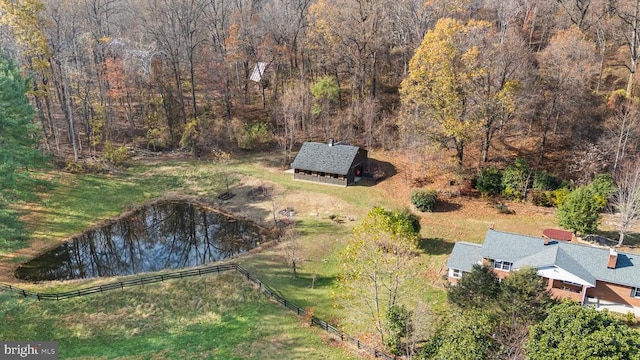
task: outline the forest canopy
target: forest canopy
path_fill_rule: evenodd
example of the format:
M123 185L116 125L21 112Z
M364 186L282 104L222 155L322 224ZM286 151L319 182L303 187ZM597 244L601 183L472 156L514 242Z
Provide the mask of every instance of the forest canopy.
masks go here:
M447 150L453 161L467 167L481 167L513 158L504 148L527 158L535 168L560 173L580 184L588 183L594 175L635 155L639 133L636 68L640 54L639 2L630 0L614 1L460 1L453 7L448 1L394 0L361 1L357 0L186 0L168 1L90 0L86 1L2 0L0 4L0 47L31 76L30 93L46 152L73 161L112 154L122 147L153 150L187 149L197 156L219 150L278 148L288 157L302 141L335 138L366 147L415 150L421 157L431 150Z

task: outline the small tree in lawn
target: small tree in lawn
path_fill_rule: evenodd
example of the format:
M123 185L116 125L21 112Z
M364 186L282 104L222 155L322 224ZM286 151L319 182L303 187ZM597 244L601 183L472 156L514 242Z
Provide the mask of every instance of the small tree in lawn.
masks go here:
M403 305L393 305L387 309L385 316L388 336L386 339L385 347L394 355L401 355L403 352L403 348L406 341L412 331L411 319L412 315L410 311Z
M419 267L414 263L416 258L418 234L416 230L415 218L402 211L389 212L379 206L370 211L361 224L354 229L347 246L341 255L342 268L340 278L340 283L343 289L339 302L349 309L354 321L377 330L381 344L394 345L395 341L387 343L387 339L394 336L394 327L389 325L389 309L402 304L404 299L410 298L417 284L411 283L411 279L415 279Z
M299 235L296 229L294 224L290 224L285 230L282 239L284 252L287 263L291 267L292 271L292 276L297 279L297 265L299 260L300 252L298 237Z
M618 247L623 244L624 238L630 227L636 223L640 214L640 162L636 161L625 163L620 169L616 176L617 188L612 198L611 202L619 216L619 236Z
M601 218L600 210L602 210L602 204L598 199L595 192L591 186L580 186L570 193L562 204L558 207L557 215L560 226L578 233L585 234L592 232L596 230Z
M232 194L230 190L230 186L238 180L233 176L230 170L229 161L230 163L231 156L230 154L221 150L214 150L214 157L215 161L219 162L222 169L219 173L222 179L226 189L226 191L223 195L227 196L231 196Z

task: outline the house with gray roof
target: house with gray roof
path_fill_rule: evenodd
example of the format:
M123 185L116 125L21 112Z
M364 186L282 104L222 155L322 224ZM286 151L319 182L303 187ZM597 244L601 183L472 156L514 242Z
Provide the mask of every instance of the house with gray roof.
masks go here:
M526 267L536 267L538 275L545 279L549 291L557 298L569 298L584 304L592 304L599 308L606 307L614 311L633 311L640 317L640 255L616 251L612 248L596 247L577 243L573 241L560 241L552 239L547 236L535 237L498 231L490 229L482 244L463 242L457 242L447 263L449 281L454 285L467 272L471 271L474 264L485 264L491 266L499 279L505 278L511 272Z
M362 176L367 160L367 151L358 147L349 145L341 142L334 142L332 138L327 143L309 142L304 142L292 164L295 179L336 185L347 186L353 184Z

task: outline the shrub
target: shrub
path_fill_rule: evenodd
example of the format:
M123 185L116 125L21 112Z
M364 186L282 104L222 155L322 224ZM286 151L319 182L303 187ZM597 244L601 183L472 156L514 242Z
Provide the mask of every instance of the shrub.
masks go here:
M515 211L511 209L506 205L501 203L499 203L495 205L495 207L498 211L499 213L504 214L511 215L515 214Z
M392 218L399 222L407 222L413 230L413 233L417 235L420 234L421 227L420 222L420 218L416 215L411 212L407 207L402 210L397 210L392 213Z
M557 189L552 192L552 199L555 206L558 207L562 205L571 191L568 187L562 187Z
M437 199L437 194L435 190L414 190L411 195L411 202L419 211L424 212L431 212L434 210Z
M485 168L481 170L476 179L475 186L478 191L483 195L496 195L500 194L503 190L502 179L502 175L501 171L494 166L490 166L492 167Z
M532 185L533 189L542 191L555 190L562 184L562 180L557 177L553 175L543 171L544 172L536 172L534 175L533 183Z
M610 198L615 191L614 181L610 174L600 174L595 176L589 187L591 187L595 194L596 199L601 208L605 208Z
M553 207L555 205L553 197L553 192L548 190L544 191L541 191L537 190L533 192L532 197L532 203L537 206L549 207Z
M128 149L124 146L118 148L114 148L110 142L106 142L104 148L104 158L108 161L115 166L119 166L129 159Z
M530 175L530 169L525 159L517 158L514 163L510 165L503 171L502 180L503 191L502 192L503 196L510 199L521 200L523 199L526 193L526 189L528 188Z
M266 123L256 123L252 125L245 125L242 127L237 135L238 146L243 149L247 150L251 150L258 146L266 143L271 140L271 135L269 131Z
M199 133L198 129L199 125L198 118L191 120L185 125L183 133L180 142L180 146L185 149L186 149L196 156L197 152L197 140Z
M65 162L64 171L71 172L69 173L79 174L84 172L84 168L82 163L76 161L72 158L68 159L66 159Z

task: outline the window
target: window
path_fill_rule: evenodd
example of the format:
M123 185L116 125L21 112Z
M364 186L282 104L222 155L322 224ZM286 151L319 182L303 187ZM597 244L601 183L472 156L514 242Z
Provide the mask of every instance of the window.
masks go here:
M632 288L631 295L633 297L640 298L640 288L634 288L636 287Z
M462 271L457 269L452 269L451 276L451 277L456 278L461 278L462 276Z
M507 271L510 271L513 264L510 262L503 261L497 260L492 260L492 267L495 269Z
M569 285L575 286L578 287L582 287L582 285L580 284L569 281L564 281L563 279L563 283Z

